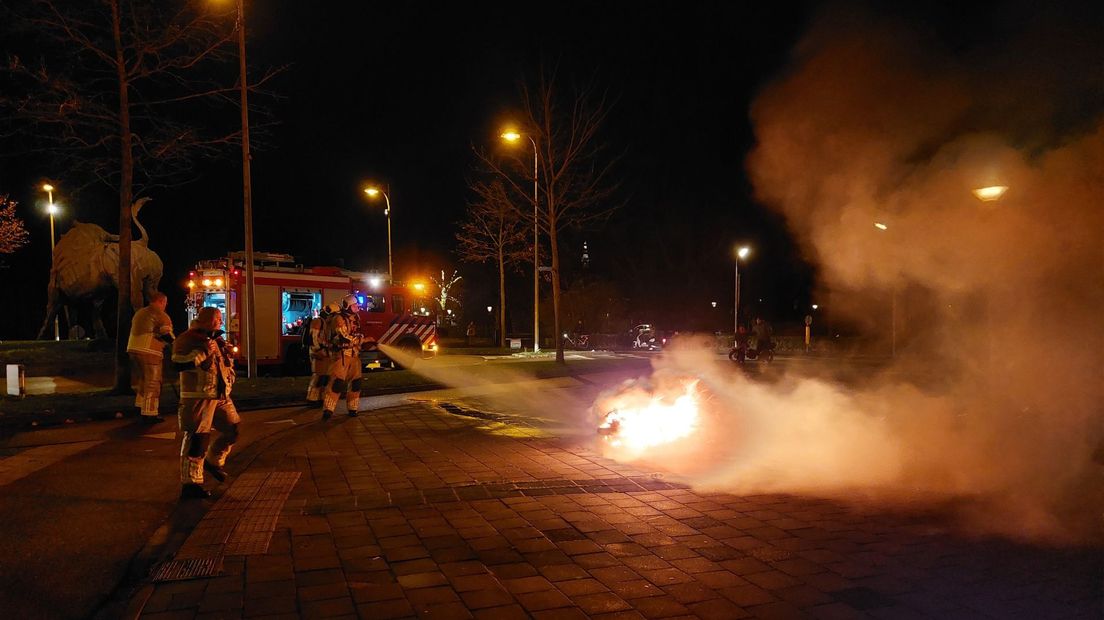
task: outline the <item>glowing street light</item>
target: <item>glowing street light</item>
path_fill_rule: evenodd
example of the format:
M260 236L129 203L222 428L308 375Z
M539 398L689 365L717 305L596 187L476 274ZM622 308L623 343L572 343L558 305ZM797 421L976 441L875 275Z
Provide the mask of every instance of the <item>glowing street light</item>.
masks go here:
M978 188L971 190L975 197L984 202L991 202L1000 200L1009 188L1008 186L998 185L988 186Z
M874 227L880 230L885 231L889 228L888 227L885 223L879 222L874 222Z
M373 199L382 194L385 200L385 214L387 221L388 257L388 281L393 282L392 248L391 237L391 226L390 213L391 207L388 193L373 186L369 186L363 190L368 197Z
M48 202L46 209L49 216L51 245L51 258L55 247L55 227L54 216L60 211L54 201L52 195L54 188L51 184L47 183L42 185L42 190L48 192ZM60 341L59 322L58 318L55 314L54 321L54 331L55 341Z
M735 291L734 314L734 334L738 333L739 325L739 310L740 290L739 263L740 259L745 259L749 256L751 249L747 246L741 246L736 249L735 254Z
M528 137L533 147L533 210L534 226L533 231L534 243L534 271L533 275L534 281L534 353L538 353L540 349L539 341L539 249L538 216L538 151L536 142L530 134ZM519 142L523 135L514 129L503 131L500 137L506 141L512 143Z

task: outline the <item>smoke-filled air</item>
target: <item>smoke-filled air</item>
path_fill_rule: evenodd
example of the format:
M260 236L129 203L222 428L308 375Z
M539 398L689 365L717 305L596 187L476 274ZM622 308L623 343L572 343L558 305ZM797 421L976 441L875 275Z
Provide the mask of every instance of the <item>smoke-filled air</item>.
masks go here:
M1012 36L995 36L985 49L948 49L946 42L900 25L852 12L830 11L816 23L793 53L791 67L762 90L750 109L757 142L746 163L758 201L778 211L818 272L819 296L838 320L869 327L888 311L885 299L896 296L900 336L894 365L855 384L789 377L767 384L730 371L701 350L668 351L657 365L658 376L693 376L706 402L699 440L681 454L666 454L663 461L701 486L737 492L781 492L957 506L964 528L1034 540L1076 542L1099 536L1102 502L1102 402L1104 379L1104 238L1104 64L1090 28L1076 27L1060 39L1046 20L998 20L1002 29L1030 23ZM1001 48L1008 41L1022 42L1017 49Z

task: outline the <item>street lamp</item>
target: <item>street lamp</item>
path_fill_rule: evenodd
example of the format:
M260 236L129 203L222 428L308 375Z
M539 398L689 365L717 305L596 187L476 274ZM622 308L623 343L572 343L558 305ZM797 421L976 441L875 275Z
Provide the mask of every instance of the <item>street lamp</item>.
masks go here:
M48 192L48 202L46 210L49 215L50 227L51 249L51 266L52 264L52 259L55 246L55 228L54 215L58 212L58 208L53 199L52 194L54 187L49 183L42 185L42 190ZM59 320L55 313L54 322L54 331L55 341L60 341L59 324Z
M393 281L392 252L391 233L391 226L390 213L391 207L388 193L373 186L369 186L362 191L371 198L375 198L382 194L385 200L385 214L387 221L388 257L388 279L389 283Z
M236 0L236 15L235 26L238 36L240 99L242 135L243 193L243 210L245 245L245 285L242 308L247 364L247 377L257 377L255 314L254 259L251 176L251 164L247 92L248 88L246 60L245 28L243 0Z
M742 246L736 249L735 255L735 290L734 313L734 334L738 334L739 322L739 318L738 314L739 310L740 290L739 265L739 260L747 257L750 253L750 248L747 246Z
M533 206L534 228L534 353L539 353L540 349L539 342L539 249L538 216L538 151L536 143L532 136L526 136L532 144L534 157L533 168ZM519 141L522 136L518 131L508 130L501 134L502 139L512 143Z
M1000 200L1009 188L1008 186L998 185L988 186L973 189L972 192L976 198L984 202L991 202Z

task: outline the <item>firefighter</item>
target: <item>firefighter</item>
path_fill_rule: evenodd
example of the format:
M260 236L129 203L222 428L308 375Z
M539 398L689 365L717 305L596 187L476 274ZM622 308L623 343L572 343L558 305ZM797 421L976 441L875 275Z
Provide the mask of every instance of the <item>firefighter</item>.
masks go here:
M175 340L171 359L180 371L180 402L178 410L179 425L183 435L181 450L181 499L206 498L211 494L202 487L205 471L221 483L228 476L223 467L239 433L240 418L230 396L235 377L232 360L221 337L222 314L217 308L203 307L188 330ZM217 438L212 441L210 436L213 429L219 432Z
M163 375L163 352L166 344L173 342L172 321L166 313L167 299L164 293L154 292L150 297L149 305L137 311L133 317L128 342L127 351L131 359L137 384L135 405L140 411L142 421L152 424L165 421L158 411Z
M329 369L331 362L330 352L323 340L324 325L331 315L339 311L341 307L336 303L330 303L323 307L318 316L311 320L308 327L307 334L309 339L307 343L312 373L306 399L310 403L321 404L323 393L330 380Z
M355 295L350 294L341 299L339 311L331 315L325 324L322 338L331 355L329 368L331 380L324 393L322 419L327 420L332 416L340 395L345 393L349 417L358 416L362 374L361 363L359 357L362 336L360 332L359 312L360 306Z

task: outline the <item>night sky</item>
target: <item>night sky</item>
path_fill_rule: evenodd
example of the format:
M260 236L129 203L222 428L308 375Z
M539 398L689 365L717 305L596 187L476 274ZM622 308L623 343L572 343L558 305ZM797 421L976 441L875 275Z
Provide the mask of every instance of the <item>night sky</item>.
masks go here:
M565 232L563 255L565 287L577 276L580 241L589 241L592 276L613 280L634 309L632 318L672 329L717 329L731 325L732 245L739 240L755 246L755 255L742 269L745 302L781 324L800 319L811 300L817 271L803 261L781 218L755 202L743 164L754 139L747 109L761 87L784 71L793 48L815 17L838 6L821 3L650 2L548 3L527 14L518 3L454 3L438 6L403 3L312 3L280 0L247 3L251 69L288 65L271 87L281 98L259 101L278 123L256 141L253 166L255 249L292 254L309 264L340 264L357 270L386 269L386 223L379 205L367 203L359 189L367 179L389 184L391 197L397 279L459 269L465 280L460 297L468 309L496 303L494 267L459 263L454 254L456 223L463 218L474 147L495 147L497 134L517 102L517 81L534 75L541 61L557 66L563 83L594 78L617 100L603 136L623 157L618 168L624 205L608 222L591 230ZM181 284L193 262L242 248L240 153L230 149L225 160L206 164L199 180L179 188L154 190L141 218L166 266L161 288L169 294L174 320L182 324ZM0 189L16 198L33 237L31 245L4 260L0 286L23 293L6 301L0 338L30 337L42 319L49 257L48 222L37 208L45 198L34 190L45 176L66 187L65 173L31 157L0 158ZM1000 3L893 9L894 14L962 50L984 44L987 33L972 26L999 14ZM62 188L57 200L67 208L59 223L59 236L73 217L116 231L117 197L97 188L69 197ZM526 273L512 276L509 293L521 318L529 312Z

